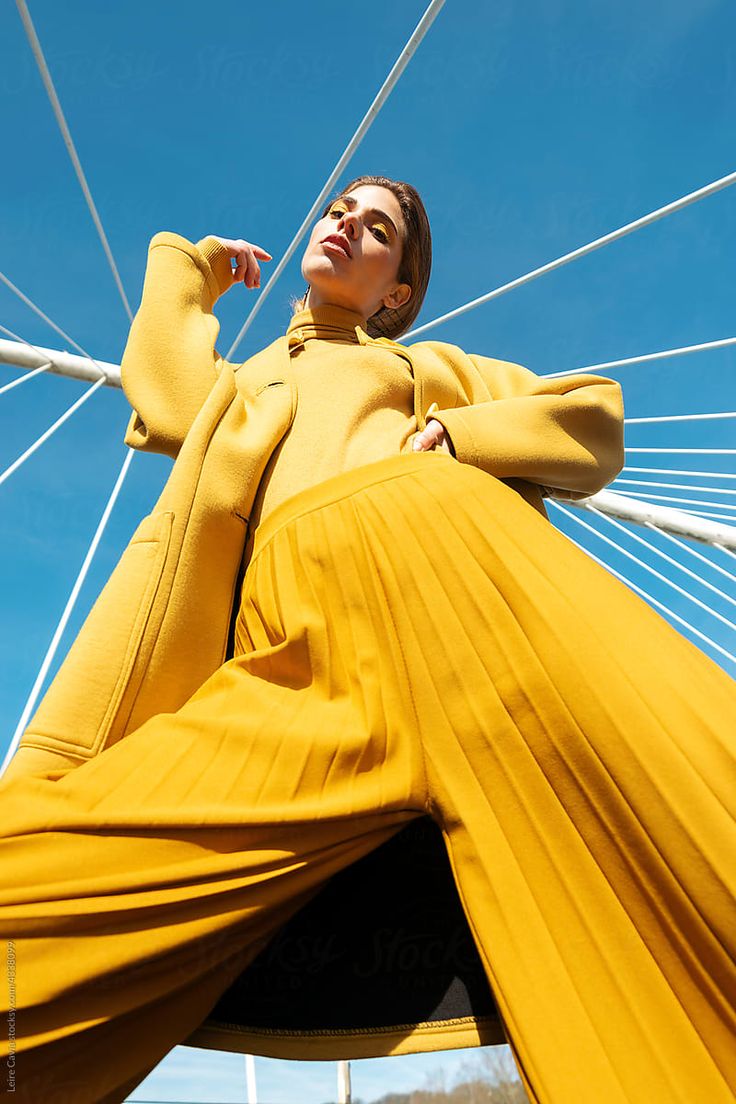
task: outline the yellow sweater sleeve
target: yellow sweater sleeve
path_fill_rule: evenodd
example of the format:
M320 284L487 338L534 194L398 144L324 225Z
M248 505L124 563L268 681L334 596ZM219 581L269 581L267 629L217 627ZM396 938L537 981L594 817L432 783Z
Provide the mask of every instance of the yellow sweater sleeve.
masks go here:
M122 387L133 409L124 438L126 445L143 451L160 452L175 458L190 427L218 375L223 362L214 346L221 326L213 313L214 302L234 283L228 250L211 235L194 244L176 233L158 232L150 241L141 303L131 326L121 364Z
M624 418L622 389L619 382L590 373L548 378L538 376L520 364L469 354L492 395L493 400L439 411L431 415L446 427L459 461L470 463L498 477L519 477L541 485L543 493L573 500L593 494L605 487L622 469L624 462Z

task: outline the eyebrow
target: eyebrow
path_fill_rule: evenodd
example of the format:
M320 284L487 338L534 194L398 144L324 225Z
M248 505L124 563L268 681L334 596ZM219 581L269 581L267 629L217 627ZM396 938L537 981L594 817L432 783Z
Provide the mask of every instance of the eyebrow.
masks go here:
M372 207L368 209L369 213L378 215L385 219L392 227L397 237L400 237L399 232L394 222L386 212L378 208ZM344 194L337 197L331 202L330 207L340 201L346 202L348 206L353 207L358 203L355 197L349 194Z

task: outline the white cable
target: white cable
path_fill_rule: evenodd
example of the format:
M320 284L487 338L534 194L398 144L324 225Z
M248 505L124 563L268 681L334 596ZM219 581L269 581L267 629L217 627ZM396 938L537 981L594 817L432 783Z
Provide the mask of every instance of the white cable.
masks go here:
M626 490L626 495L630 497L643 499L673 502L679 505L685 503L697 506L722 508L732 510L736 509L736 503L724 503L715 501L711 502L677 496L672 496L656 494L651 492L638 492ZM718 488L712 488L709 493L718 493Z
M0 485L32 455L80 406L90 398L98 388L104 384L104 378L101 378L85 391L83 395L56 420L28 449L0 474Z
M98 363L88 352L75 341L51 319L7 277L0 271L0 280L18 297L27 305L52 328L96 366L101 375L105 375L104 370Z
M733 627L727 620L713 610L709 606L632 553L581 518L572 513L570 515L578 523L644 569L652 574L666 585L677 591L680 595L690 600L706 612L725 622L729 627ZM553 504L559 506L558 502Z
M608 370L614 367L627 366L632 364L655 360L668 357L689 354L694 352L723 347L736 344L736 337L732 337L683 347L674 348L652 353L626 358L550 373L545 373L545 378L560 377L581 373L589 373Z
M684 509L680 512L688 514L695 517L701 517L719 520L728 522L732 525L734 521L733 515L726 515L698 510L696 510L692 509ZM711 543L715 546L719 546L717 540ZM669 507L661 507L664 509L669 509ZM651 504L653 508L657 504Z
M736 599L709 582L674 558L668 555L651 542L638 534L630 531L623 524L591 505L590 510L621 530L625 534L688 575L697 582L709 589L718 596L736 607ZM733 630L736 631L736 624L718 614L715 610L711 610L714 616L721 620Z
M21 376L0 388L0 395L36 376L46 371L52 367L52 362L48 360L31 371L27 371ZM43 354L34 346L21 337L0 324L0 331L1 331L31 349L43 358Z
M736 449L720 448L687 448L655 447L632 447L626 446L625 453L662 453L685 454L732 455L736 455Z
M402 343L425 331L460 315L540 276L591 252L607 244L659 219L736 182L736 171L699 189L550 262L420 326L402 337Z
M45 372L52 366L50 361L33 370L25 372L19 377L0 388L0 395L1 395L41 373Z
M658 527L654 522L646 521L644 524L660 535L673 542L679 547L700 560L706 565L724 576L730 580L736 582L736 576L729 572L678 537Z
M617 577L626 585L639 594L650 603L662 610L680 624L736 664L736 657L673 611L668 607L586 548L565 532L563 535L605 569ZM553 502L557 509L574 518L573 513L558 503Z
M725 488L704 486L693 484L687 484L675 483L664 481L654 481L626 479L616 477L614 481L608 485L610 489L615 490L617 485L624 484L635 486L645 486L658 487L668 489L679 489L697 491L708 493L715 493L736 495L736 489L732 490ZM635 492L624 492L628 494L632 494Z
M109 263L129 321L133 320L132 312L111 250L90 191L67 124L38 38L29 13L25 0L16 0L20 15L65 144Z
M252 308L242 327L226 355L225 359L229 360L253 321L274 285L294 253L299 243L316 216L320 212L325 200L367 132L446 0L432 0L358 127L293 239Z
M736 417L736 412L717 412L713 413L704 413L642 417L624 418L625 424L682 421L688 421L723 418L732 418Z
M128 449L118 476L67 602L24 708L0 770L1 777L13 756L30 719L42 686L70 616L118 495L123 483L134 454L134 450Z
M677 469L660 469L625 465L621 472L639 472L651 474L663 474L681 476L694 476L704 478L736 479L736 474L732 473L709 472Z

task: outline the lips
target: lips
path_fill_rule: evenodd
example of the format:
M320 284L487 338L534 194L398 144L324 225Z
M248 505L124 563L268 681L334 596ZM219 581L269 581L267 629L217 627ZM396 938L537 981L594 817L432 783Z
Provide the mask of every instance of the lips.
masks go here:
M351 248L348 240L340 235L332 234L322 240L322 244L331 244L341 249L349 259L352 255Z

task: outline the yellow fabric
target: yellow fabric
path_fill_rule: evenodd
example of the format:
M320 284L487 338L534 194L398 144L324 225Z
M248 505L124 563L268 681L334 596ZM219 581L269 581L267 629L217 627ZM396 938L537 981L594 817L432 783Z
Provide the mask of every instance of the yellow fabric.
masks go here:
M736 1090L734 924L734 681L637 596L580 550L501 480L441 452L394 456L340 474L278 505L258 529L239 604L235 652L176 713L161 713L94 758L54 779L38 776L2 782L0 933L15 942L19 1036L14 1100L119 1103L169 1050L196 1029L220 994L279 926L334 873L372 850L415 816L431 814L440 824L464 907L531 1098L541 1104L731 1104ZM344 1040L344 1058L361 1054L360 1037Z
M416 386L416 429L422 430L429 407L451 436L457 457L501 478L512 477L564 491L567 498L595 493L613 479L623 465L623 399L619 382L589 372L547 379L516 363L467 352L450 343L429 340L409 345L371 338L358 326L360 343L390 349L412 361ZM267 384L281 377L297 390L294 372L283 353L285 341L277 340L239 366L225 361L214 348L220 325L212 310L218 298L233 286L232 268L227 250L211 235L193 244L175 233L159 232L151 240L141 306L132 324L121 366L123 386L133 408L125 442L135 448L176 456L217 375L229 367L244 398L253 402L260 395L259 418L267 421L273 391ZM342 388L345 377L341 372L335 379L333 401L354 401ZM357 375L348 379L348 388L362 386Z
M234 593L243 561L247 524L266 464L295 422L299 395L285 334L240 364L229 364L214 347L220 329L213 306L234 281L228 251L211 235L194 244L180 235L162 230L150 242L142 299L130 331L121 364L123 389L133 408L124 441L140 451L161 452L177 460L150 517L143 519L24 732L8 773L13 776L84 762L111 746L157 712L177 710L225 659ZM624 461L622 392L618 382L588 373L545 380L519 364L465 352L459 346L433 340L408 345L372 338L356 326L360 345L391 350L413 375L415 428L421 432L430 413L446 426L459 460L504 480L543 515L542 487L572 498L595 493L619 472Z
M417 428L414 412L414 380L407 362L384 345L361 343L356 330L366 324L360 314L331 304L297 312L291 319L286 334L299 399L294 422L267 464L251 511L251 529L255 528L276 506L289 497L336 474L397 453L411 451L411 443Z

